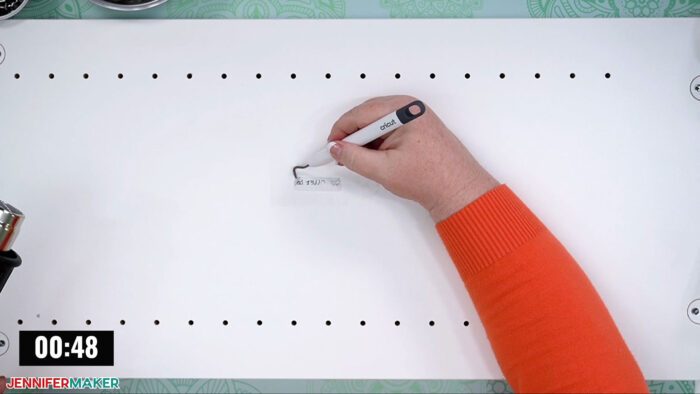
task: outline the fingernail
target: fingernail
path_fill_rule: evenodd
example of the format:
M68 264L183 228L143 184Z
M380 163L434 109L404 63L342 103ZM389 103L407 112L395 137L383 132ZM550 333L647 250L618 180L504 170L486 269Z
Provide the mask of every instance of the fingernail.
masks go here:
M330 148L330 152L333 157L337 160L339 159L342 149L341 145L336 142L332 142Z

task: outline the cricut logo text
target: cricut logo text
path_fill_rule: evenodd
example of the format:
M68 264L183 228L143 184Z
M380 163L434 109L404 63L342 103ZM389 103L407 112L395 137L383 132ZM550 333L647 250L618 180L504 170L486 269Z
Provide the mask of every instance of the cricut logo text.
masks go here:
M380 130L382 130L382 131L396 124L396 120L394 119L393 118L390 122L386 122L382 125L380 126Z

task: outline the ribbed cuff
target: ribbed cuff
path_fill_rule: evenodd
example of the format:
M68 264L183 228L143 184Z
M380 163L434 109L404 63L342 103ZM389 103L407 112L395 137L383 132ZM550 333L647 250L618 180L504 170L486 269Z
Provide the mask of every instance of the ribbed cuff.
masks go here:
M538 232L544 229L543 224L506 185L500 185L482 196L464 208L447 219L437 224L437 229L449 253L462 276L472 275L489 266L513 251L535 236Z

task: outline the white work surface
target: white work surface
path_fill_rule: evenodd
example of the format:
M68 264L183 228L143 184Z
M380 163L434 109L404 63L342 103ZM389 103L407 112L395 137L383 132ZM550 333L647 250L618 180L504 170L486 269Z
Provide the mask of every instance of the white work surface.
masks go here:
M305 174L342 177L342 192L295 192L291 170L306 154L322 146L333 122L346 110L373 96L409 93L427 102L500 182L509 184L570 250L598 289L648 379L700 378L700 327L689 320L687 306L700 296L700 102L690 95L690 81L700 73L700 19L609 20L79 21L13 21L0 23L0 43L7 52L0 69L0 197L22 209L28 217L15 247L24 260L0 295L0 330L10 338L10 351L0 358L0 371L12 376L31 375L161 377L476 379L502 377L472 304L426 212L336 165ZM18 367L18 330L115 330L115 367Z

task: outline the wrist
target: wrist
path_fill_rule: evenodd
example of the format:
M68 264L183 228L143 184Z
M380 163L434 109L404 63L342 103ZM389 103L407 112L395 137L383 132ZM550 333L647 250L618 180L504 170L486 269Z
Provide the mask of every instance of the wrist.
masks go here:
M438 223L448 218L496 187L499 186L499 182L483 169L480 169L474 176L466 179L462 179L453 183L453 187L445 188L445 192L440 195L431 206L425 206L435 223Z

